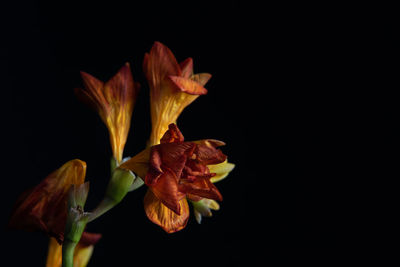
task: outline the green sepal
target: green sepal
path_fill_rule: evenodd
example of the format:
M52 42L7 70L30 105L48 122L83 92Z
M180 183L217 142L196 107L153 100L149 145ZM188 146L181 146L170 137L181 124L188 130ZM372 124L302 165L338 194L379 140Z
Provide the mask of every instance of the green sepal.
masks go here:
M113 201L116 204L120 202L125 196L129 191L132 184L136 177L135 176L132 172L123 169L117 168L113 171L113 173L111 178L106 191L106 197Z

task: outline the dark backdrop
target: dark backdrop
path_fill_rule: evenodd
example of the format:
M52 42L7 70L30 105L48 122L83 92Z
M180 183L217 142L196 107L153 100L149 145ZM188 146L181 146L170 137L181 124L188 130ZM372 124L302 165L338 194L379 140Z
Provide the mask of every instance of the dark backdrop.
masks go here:
M273 6L249 7L229 0L225 3L201 2L164 3L129 1L132 3L91 1L23 1L3 7L1 63L3 153L2 168L2 242L8 245L3 257L14 266L43 266L46 258L48 238L42 234L6 230L6 225L13 203L21 192L37 184L51 172L70 159L78 158L88 162L87 179L92 183L86 209L93 208L103 195L108 179L111 152L107 131L97 114L78 101L73 93L73 88L82 86L79 71L83 70L102 80L108 80L126 61L131 64L134 79L142 85L134 110L131 129L125 149L125 156L136 154L143 149L150 132L149 97L148 87L142 71L143 54L149 51L154 41L160 41L171 49L179 61L193 57L195 72L210 72L213 76L207 86L208 94L200 97L183 112L179 119L179 126L187 140L210 138L222 140L227 143L223 150L237 166L227 179L217 184L224 197L221 209L198 225L192 215L186 228L176 234L167 234L147 219L143 209L144 187L130 194L114 209L88 226L89 231L102 233L103 237L96 246L89 266L135 266L144 261L151 267L170 261L175 266L238 266L240 261L252 259L242 252L250 248L267 261L272 255L270 248L292 248L298 249L319 246L331 233L324 225L322 197L327 191L321 185L321 177L326 177L326 172L320 172L323 146L316 145L325 129L319 127L324 118L314 107L314 88L318 87L318 71L309 67L314 59L311 52L317 45L310 42L304 28L298 26L296 19L288 18L286 6L280 14ZM285 250L283 259L294 256ZM322 96L318 103L323 106L326 102Z

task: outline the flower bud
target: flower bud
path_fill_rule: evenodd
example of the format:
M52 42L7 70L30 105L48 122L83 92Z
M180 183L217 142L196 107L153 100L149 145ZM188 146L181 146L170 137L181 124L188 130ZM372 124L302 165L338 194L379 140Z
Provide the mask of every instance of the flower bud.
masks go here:
M219 205L216 201L211 199L204 198L199 201L191 201L193 205L194 208L194 212L196 220L200 225L202 217L202 216L209 217L213 216L211 210L219 210Z

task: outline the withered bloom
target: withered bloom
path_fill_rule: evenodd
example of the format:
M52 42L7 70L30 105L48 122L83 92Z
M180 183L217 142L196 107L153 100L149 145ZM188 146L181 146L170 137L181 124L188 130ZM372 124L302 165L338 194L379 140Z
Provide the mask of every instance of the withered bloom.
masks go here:
M185 227L189 216L189 210L186 196L196 199L206 198L222 201L222 196L216 187L210 180L215 174L210 172L207 166L221 163L226 160L226 156L217 147L225 144L223 142L215 140L204 140L193 142L185 142L182 134L175 124L170 124L169 129L161 139L161 143L150 148L145 151L120 166L129 169L136 173L145 174L144 180L149 189L145 196L144 203L146 214L151 221L161 226L165 231L170 233L178 231ZM147 172L145 172L145 156L148 155Z
M207 90L203 87L211 77L209 73L193 74L193 60L189 58L179 64L170 49L159 42L155 42L150 52L145 54L143 66L150 88L150 103L152 128L149 145L154 145L159 144L161 138L168 129L168 124L175 123L182 111L200 95L206 94Z
M74 254L74 267L86 267L88 263L93 252L94 246L99 240L101 238L101 234L97 234L84 232L80 240L75 249ZM57 240L53 238L50 238L49 246L48 251L46 263L46 267L62 267L62 245L58 244Z
M76 159L67 162L61 167L52 173L38 185L32 189L22 194L19 198L12 213L9 223L10 228L32 231L42 231L55 238L60 244L63 240L63 234L67 216L67 204L68 192L71 185L80 185L84 183L86 172L86 163L80 160Z
M114 157L119 164L122 160L124 147L126 142L130 126L132 114L137 95L140 85L134 82L131 72L129 63L126 63L110 80L105 83L99 80L87 73L81 71L81 75L86 89L76 89L77 95L96 110L107 127L109 132L111 145Z

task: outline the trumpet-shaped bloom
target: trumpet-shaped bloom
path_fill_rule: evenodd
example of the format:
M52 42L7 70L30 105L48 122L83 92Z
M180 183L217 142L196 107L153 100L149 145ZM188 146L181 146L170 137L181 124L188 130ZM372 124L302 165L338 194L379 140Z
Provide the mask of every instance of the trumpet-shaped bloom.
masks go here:
M223 142L215 140L204 140L193 142L185 142L182 134L175 124L170 124L169 129L161 139L161 144L153 146L142 152L140 157L134 157L121 165L121 168L129 169L136 173L141 172L143 176L144 170L143 165L147 164L147 171L144 179L145 183L150 189L145 196L144 203L146 214L151 221L159 225L166 231L170 233L178 231L184 228L188 220L189 212L186 196L189 195L193 197L222 200L222 196L218 190L210 180L215 174L210 172L207 165L219 164L225 161L226 157L217 147L225 144ZM146 164L144 155L149 156Z
M71 185L78 185L83 184L86 173L86 163L80 160L76 159L67 162L60 168L53 172L38 185L32 189L22 194L18 200L15 206L10 219L9 224L10 228L32 231L42 231L57 239L60 244L63 240L63 234L67 216L67 204L68 192Z
M170 49L156 41L150 52L145 54L143 67L150 87L150 106L151 112L152 130L149 142L149 146L159 144L162 136L168 129L168 124L175 123L182 111L200 95L205 95L207 91L204 86L212 76L206 73L197 74L193 74L193 60L189 58L179 64Z
M94 249L94 244L97 243L101 236L102 235L98 234L84 232L80 241L75 248L74 255L74 267L86 267L89 261ZM62 267L62 245L58 244L57 240L53 238L50 238L46 264L46 267Z
M140 85L134 82L131 72L129 63L126 63L110 80L105 83L84 72L80 72L86 89L76 89L77 95L96 110L107 127L109 132L111 145L114 157L119 164L122 160L124 147L126 142L130 126L132 114L137 95Z

